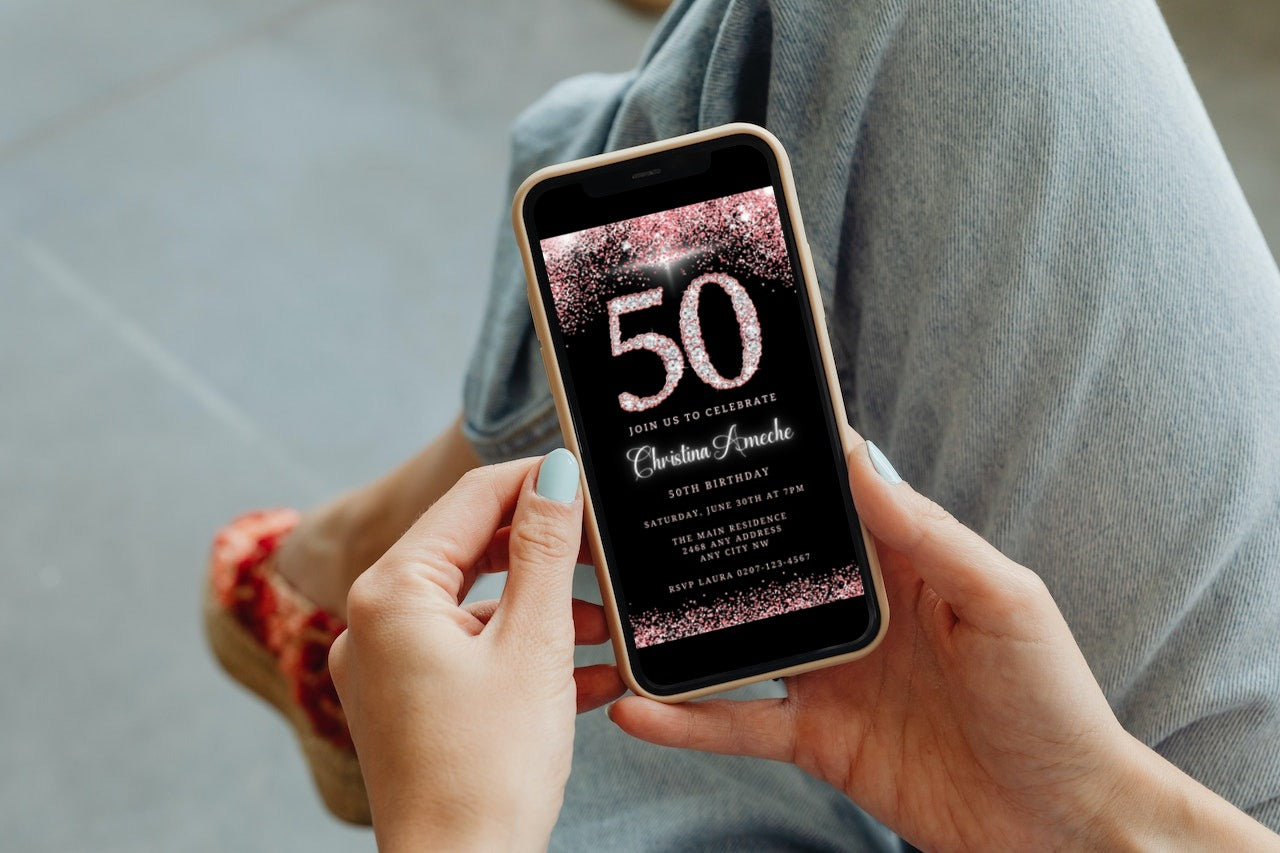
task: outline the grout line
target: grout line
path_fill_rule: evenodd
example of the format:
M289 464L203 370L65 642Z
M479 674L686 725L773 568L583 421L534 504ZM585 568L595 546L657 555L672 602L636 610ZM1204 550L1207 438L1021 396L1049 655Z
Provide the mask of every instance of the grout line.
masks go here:
M108 327L123 344L202 407L212 417L230 429L244 441L265 450L273 462L279 465L306 487L318 490L324 485L315 471L298 460L285 448L263 431L250 416L174 354L142 326L110 302L49 249L36 241L19 237L17 241L19 250L27 262L44 281Z
M0 166L61 135L96 118L117 107L156 91L180 76L237 48L244 43L274 30L278 30L325 6L334 5L343 0L306 0L300 3L214 41L135 79L118 84L84 105L52 119L0 146Z

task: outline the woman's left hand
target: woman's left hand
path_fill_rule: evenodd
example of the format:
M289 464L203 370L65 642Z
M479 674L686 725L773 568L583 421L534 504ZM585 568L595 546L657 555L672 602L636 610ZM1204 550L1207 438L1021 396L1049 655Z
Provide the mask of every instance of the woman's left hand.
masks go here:
M354 583L348 599L348 630L332 645L330 666L360 759L381 849L545 847L559 810L570 768L575 714L616 698L625 689L612 665L573 669L573 644L604 642L608 632L600 607L571 599L572 575L579 556L582 515L576 459L564 449L548 455L475 470L465 476L421 518L390 551ZM500 601L466 605L461 603L478 573L508 570L507 584Z

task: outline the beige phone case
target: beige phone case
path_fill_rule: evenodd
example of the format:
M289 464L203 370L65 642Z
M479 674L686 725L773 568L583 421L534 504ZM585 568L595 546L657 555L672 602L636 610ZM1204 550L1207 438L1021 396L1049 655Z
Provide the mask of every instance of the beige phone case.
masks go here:
M513 202L513 222L525 266L529 298L544 365L553 394L566 446L581 460L580 443L573 424L557 358L551 339L549 325L523 216L524 201L533 187L544 180L729 135L750 134L768 143L779 164L783 198L788 209L801 262L804 285L816 324L816 331L837 424L848 424L829 342L824 311L799 210L789 161L780 142L766 129L747 123L733 123L673 138L543 168L529 176L518 189ZM656 695L640 687L633 674L623 637L623 628L596 522L593 500L584 473L580 481L586 508L586 528L609 625L615 657L623 679L635 693L666 703L675 703L761 681L793 675L858 659L872 652L882 640L889 621L888 605L874 543L865 528L861 528L880 614L879 631L867 646L849 653L800 664L668 696ZM840 429L840 441L846 455L850 452L850 430Z

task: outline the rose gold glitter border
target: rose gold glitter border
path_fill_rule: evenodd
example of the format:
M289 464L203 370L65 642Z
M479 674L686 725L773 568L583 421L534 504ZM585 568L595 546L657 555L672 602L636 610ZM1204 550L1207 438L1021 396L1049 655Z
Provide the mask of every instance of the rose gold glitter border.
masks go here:
M705 601L687 603L672 610L656 610L630 617L636 648L642 648L706 633L842 600L861 597L864 593L861 575L855 565L849 564L820 577L808 574L769 584L723 594Z
M564 334L574 334L603 312L607 301L625 290L653 284L656 276L685 273L687 264L711 252L719 263L716 272L750 276L778 286L791 287L795 284L773 187L769 186L545 239L540 242L557 316Z

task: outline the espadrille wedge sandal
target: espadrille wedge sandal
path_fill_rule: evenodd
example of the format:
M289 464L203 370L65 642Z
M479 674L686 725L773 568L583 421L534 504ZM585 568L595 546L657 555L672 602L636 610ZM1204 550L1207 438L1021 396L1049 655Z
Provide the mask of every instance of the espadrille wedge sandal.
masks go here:
M238 518L217 533L213 543L203 609L207 639L218 661L227 674L276 708L293 727L325 806L339 819L366 826L372 821L363 779L343 712L327 667L329 647L345 627L339 619L318 608L274 571L270 558L281 539L295 527L300 517L295 510L279 509L249 513Z

